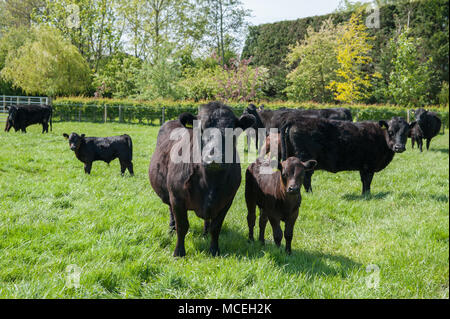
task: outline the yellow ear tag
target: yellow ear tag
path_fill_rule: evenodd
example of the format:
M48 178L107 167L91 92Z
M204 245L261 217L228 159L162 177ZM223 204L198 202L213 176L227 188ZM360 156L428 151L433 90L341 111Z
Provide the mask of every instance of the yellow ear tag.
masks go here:
M385 130L388 129L384 126L380 127L383 129L381 130Z
M193 125L191 124L186 124L185 127L188 128L193 128Z

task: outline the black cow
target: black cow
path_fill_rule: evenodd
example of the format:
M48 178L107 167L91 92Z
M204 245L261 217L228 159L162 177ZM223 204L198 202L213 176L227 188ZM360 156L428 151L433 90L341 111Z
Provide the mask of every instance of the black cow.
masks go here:
M424 139L423 133L420 127L417 122L418 121L413 121L410 126L411 128L410 132L408 136L409 137L411 138L411 143L413 149L416 141L418 146L418 147L420 150L420 152L422 152L423 142L423 137Z
M109 164L114 159L119 158L122 176L124 175L126 168L133 177L134 174L132 160L132 140L130 136L125 134L120 136L104 137L85 137L85 134L79 135L75 133L68 134L64 133L63 136L70 141L69 142L70 149L75 152L76 157L82 162L84 163L84 170L86 174L90 174L93 161L103 161Z
M265 110L263 106L258 109L252 103L244 112L255 116L257 120L257 123L263 123L260 127L266 129L267 136L272 128L279 129L285 124L285 122L296 118L313 117L337 120L353 122L353 120L350 109L344 108L314 109L293 109L281 108L277 110ZM312 190L311 182L313 171L308 171L305 175L304 182L304 186L307 192L311 192ZM263 140L259 143L262 144Z
M278 162L278 170L270 174L261 171L263 164L267 169L270 164L270 159L258 159L247 168L246 175L245 196L248 212L247 219L249 230L249 240L254 241L253 230L256 218L256 206L260 208L259 229L259 240L264 244L264 235L267 222L269 220L273 230L275 245L280 246L283 235L280 225L280 221L285 221L285 230L284 234L286 242L286 252L291 254L291 244L293 236L293 231L301 203L301 195L300 190L306 170L312 170L317 163L314 159L303 163L297 157L289 157L286 161Z
M282 154L282 159L292 156L296 156L303 162L314 158L318 163L316 168L335 173L342 171L359 171L363 186L362 193L370 193L370 186L374 173L383 170L392 160L395 154L405 151L405 146L410 129L410 125L402 118L394 117L388 122L384 121L374 122L348 122L305 117L301 119L295 119L286 123L281 130Z
M42 124L42 133L46 132L48 133L49 122L51 131L52 129L52 107L49 105L17 105L9 107L8 117L6 121L5 131L9 132L12 126L16 132L20 130L25 133L27 127L33 124Z
M193 155L194 149L192 128L195 120L200 121L201 137L197 145L203 149L212 143L213 146L221 142L223 146L226 133L225 128L233 129L238 128L244 130L253 125L255 118L250 115L242 115L239 119L235 116L231 108L219 102L212 102L206 105L202 105L197 116L187 113L180 114L179 120L166 122L161 128L158 135L156 148L151 160L149 170L149 177L152 187L165 204L169 205L171 217L170 227L177 231L177 241L174 256L185 256L184 240L189 228L187 210L194 210L197 216L205 220L205 233L209 230L211 237L210 253L214 256L219 254L218 239L222 224L241 182L241 170L236 151L236 136L232 141L232 159L230 164L223 160L226 152L222 152L222 160L210 160L210 153L206 152L199 160L194 161ZM178 129L187 140L186 145L190 153L188 160L179 162L171 159L172 149L177 150L178 141L170 138L172 133ZM211 128L216 129L221 133L222 139L212 142L204 132Z
M415 111L415 116L417 123L418 123L423 134L423 138L426 139L426 147L428 151L430 144L432 138L436 136L440 132L441 126L441 120L435 112L431 112L426 110L422 108L420 108ZM421 144L421 139L420 142Z

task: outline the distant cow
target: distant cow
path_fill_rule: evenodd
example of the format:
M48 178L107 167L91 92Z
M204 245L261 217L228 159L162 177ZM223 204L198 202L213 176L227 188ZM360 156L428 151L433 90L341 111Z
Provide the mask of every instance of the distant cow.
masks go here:
M8 117L6 121L5 131L9 132L12 126L16 132L20 130L25 133L27 127L33 124L42 124L42 133L47 132L48 134L48 128L50 123L50 128L52 131L52 107L48 105L17 105L9 107Z
M82 162L84 163L84 170L86 174L90 174L93 161L103 161L109 164L114 159L119 158L121 169L121 174L124 175L126 168L132 176L134 174L132 160L132 141L131 137L125 134L120 136L104 137L85 137L85 134L78 135L77 133L71 133L70 136L65 133L63 135L69 142L70 149L75 152L76 157Z
M362 193L370 193L370 186L374 173L383 170L392 160L395 154L404 152L407 139L410 130L410 126L403 118L395 117L388 122L384 121L374 122L351 122L328 120L317 118L295 119L289 122L281 129L282 159L292 156L296 156L303 161L313 159L317 160L317 169L325 170L334 173L342 171L359 171L363 186Z
M301 195L300 191L305 171L313 169L317 163L314 159L303 163L297 157L289 157L286 161L278 162L278 170L270 174L261 173L261 165L270 166L270 159L259 159L248 167L246 173L245 197L248 211L247 219L249 230L249 240L254 241L253 231L255 224L256 216L255 211L257 205L260 209L259 228L259 240L264 244L264 235L267 222L269 220L272 227L275 244L280 246L283 235L280 225L280 221L285 221L285 227L284 235L286 242L285 251L290 254L294 226L299 213L299 209L301 204Z
M441 120L435 112L431 112L426 110L422 108L420 108L415 111L415 116L417 123L418 123L423 134L423 138L426 139L426 145L428 151L430 144L432 138L436 136L439 132L441 128Z
M409 137L411 138L411 143L413 149L416 141L418 146L418 147L422 153L423 142L422 141L424 137L421 129L417 122L418 121L413 121L410 126L411 128L410 132L408 136Z
M278 133L269 133L266 137L265 141L262 148L261 147L260 155L264 155L269 154L269 158L276 156L277 159L281 158L281 145L280 134ZM272 142L275 139L277 147L277 151L271 150L270 146Z
M204 228L205 234L209 230L211 237L210 253L214 256L219 254L218 239L222 224L241 182L241 169L236 150L236 137L232 139L232 162L227 164L224 158L227 152L222 152L222 160L215 159L211 161L210 154L206 153L200 160L196 161L190 159L187 163L171 160L172 149L181 142L170 138L172 133L181 128L182 135L188 138L188 149L193 157L193 129L194 121L198 120L201 125L199 129L202 133L198 143L201 150L207 145L224 142L227 130L239 128L244 130L253 125L255 118L251 115L242 115L239 119L235 116L231 108L219 102L212 102L206 105L202 105L197 116L187 113L181 114L177 120L167 122L161 127L158 135L156 148L151 160L149 170L149 179L154 190L164 203L169 205L171 217L170 226L173 231L175 227L177 234L177 241L174 256L185 256L184 240L189 228L187 210L194 210L197 216L205 220ZM221 133L222 139L211 142L207 135L203 133L207 129L213 129Z

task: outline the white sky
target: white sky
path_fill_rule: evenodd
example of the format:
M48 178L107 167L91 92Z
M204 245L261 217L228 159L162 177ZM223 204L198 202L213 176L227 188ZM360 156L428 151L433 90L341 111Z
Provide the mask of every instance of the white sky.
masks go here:
M249 20L252 25L259 25L259 24L275 22L285 20L293 20L301 18L332 13L338 6L341 0L241 0L246 8L252 10L252 16ZM371 2L371 0L359 0L363 2Z

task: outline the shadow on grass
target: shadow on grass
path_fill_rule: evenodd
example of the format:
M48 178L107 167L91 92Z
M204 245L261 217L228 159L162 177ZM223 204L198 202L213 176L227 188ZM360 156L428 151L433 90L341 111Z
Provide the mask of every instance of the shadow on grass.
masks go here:
M449 200L449 199L448 195L442 194L421 194L420 197L422 198L426 197L430 200L437 202L443 203L447 203ZM415 195L403 192L398 195L402 198L408 199L412 199Z
M389 196L390 192L379 192L381 193L372 194L374 193L368 194L363 194L365 195L359 194L346 194L340 197L343 199L352 201L367 200L379 200L384 199L388 194Z
M347 257L335 254L323 253L319 251L312 251L296 249L294 245L292 248L292 254L288 255L285 251L285 239L283 238L282 245L278 248L266 234L266 243L264 245L257 240L251 242L240 232L223 226L219 239L219 245L221 252L221 256L224 258L232 257L241 260L246 259L255 260L269 257L275 264L280 269L285 272L295 274L303 273L313 276L340 276L344 278L351 272L362 267L362 264L358 263ZM209 254L210 237L202 237L200 229L192 230L195 235L192 238L195 248Z
M449 149L447 148L437 148L439 149L430 148L429 151L436 152L440 152L445 154L449 154Z

